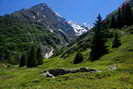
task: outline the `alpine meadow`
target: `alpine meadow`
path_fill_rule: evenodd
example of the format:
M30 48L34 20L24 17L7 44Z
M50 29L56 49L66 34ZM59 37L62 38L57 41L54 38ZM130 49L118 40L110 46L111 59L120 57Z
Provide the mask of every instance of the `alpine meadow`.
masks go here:
M0 89L133 89L133 0L125 0L120 3L119 4L116 9L111 10L106 8L111 11L106 14L102 13L100 8L96 18L94 18L92 13L97 13L97 9L95 5L101 3L95 3L92 9L89 13L93 16L88 16L91 20L95 19L94 24L93 21L88 22L88 24L82 23L83 17L89 19L79 10L86 10L82 4L78 3L78 0L77 1L77 8L81 8L76 10L70 5L70 9L66 8L65 5L69 5L67 0L60 1L63 5L57 4L60 2L55 0L55 1L45 0L41 3L39 3L39 0L37 4L31 6L27 3L31 3L30 0L26 2L25 0L20 3L15 0L13 0L14 11L10 11L9 6L4 3L13 4L7 0L2 0L0 3L0 67ZM57 13L56 11L62 12L67 15L62 16ZM29 6L27 7L16 8L23 5L21 4ZM80 21L82 22L74 22L72 17L75 17L75 20ZM58 7L64 5L64 9ZM87 25L93 23L91 26ZM92 2L92 0L86 2ZM89 4L88 6L88 10L89 12ZM78 14L79 18L76 18ZM105 3L103 3L104 8ZM102 11L107 11L106 9ZM82 16L80 16L81 12ZM51 6L50 8L49 3ZM81 1L84 2L84 0ZM6 9L3 8L6 7Z

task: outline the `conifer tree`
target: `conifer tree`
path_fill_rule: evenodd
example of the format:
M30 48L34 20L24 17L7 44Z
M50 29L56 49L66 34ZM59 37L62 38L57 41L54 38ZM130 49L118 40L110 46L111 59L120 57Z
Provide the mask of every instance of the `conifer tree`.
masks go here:
M24 67L26 64L27 58L26 60L26 55L23 54L20 59L19 66L20 67Z
M100 14L98 16L95 24L94 35L92 42L91 50L90 57L91 61L93 61L97 60L102 56L108 52L107 48L106 50L105 41L106 43L105 36L105 31L103 27L104 27L102 23L102 18Z
M119 8L118 11L118 15L116 21L116 26L117 28L121 28L123 24L122 15L121 8Z
M84 59L83 60L83 55L79 52L78 52L75 57L73 63L73 64L77 64L81 63Z
M43 64L43 60L42 51L40 47L38 47L37 51L37 55L38 65L39 65Z
M131 7L128 3L124 4L123 3L122 10L123 21L123 25L131 25L132 12Z
M118 10L118 15L116 20L117 22L117 27L120 28L126 25L129 26L127 25L132 25L133 23L133 15L131 7L127 2L125 5L125 2L122 6L122 8L121 6Z
M111 28L116 28L116 19L114 15L112 15L110 25Z
M114 39L112 43L112 48L118 48L121 44L119 37L117 33L115 33Z
M31 47L31 49L30 49L28 58L27 63L27 67L36 67L38 62L37 59L36 48L35 47Z

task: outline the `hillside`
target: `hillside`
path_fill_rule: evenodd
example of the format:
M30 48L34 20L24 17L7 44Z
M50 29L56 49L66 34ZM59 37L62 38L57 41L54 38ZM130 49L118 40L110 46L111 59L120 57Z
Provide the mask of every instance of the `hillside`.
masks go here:
M40 45L43 50L43 54L45 58L46 56L46 54L50 52L54 47L55 52L58 52L58 50L66 45L66 41L62 38L56 34L49 31L50 30L37 24L32 24L27 22L21 21L14 17L8 16L3 16L5 17L0 17L0 47L1 51L0 56L0 60L4 60L4 59L9 61L10 63L14 63L19 62L19 59L24 52L25 54L27 50L28 51L31 46L38 46Z
M80 29L80 33L77 37L77 33L79 33L75 31L79 30L71 26L71 24L67 22L64 18L59 15L50 8L49 8L47 4L43 3L39 4L27 9L23 9L10 14L5 16L1 16L0 19L0 37L1 35L0 42L1 42L0 47L2 50L0 54L0 60L8 60L8 62L15 64L17 64L22 57L23 53L24 55L28 55L27 53L31 46L38 47L36 46L40 46L40 48L42 51L41 55L45 58L48 58L54 55L58 55L58 54L63 51L60 49L64 48L70 43L76 40L80 34L81 35L83 33L82 30L88 30L88 28L82 27L82 29ZM81 28L81 27L82 26L74 24L77 26Z
M107 44L110 45L109 48L110 52L99 60L94 62L89 62L91 61L85 60L80 64L72 64L72 62L74 58L75 53L72 54L64 60L59 57L55 57L50 59L46 59L44 60L44 64L38 67L30 69L24 68L19 68L16 66L8 65L11 67L3 68L7 65L1 63L0 74L0 80L4 80L5 81L0 81L0 88L9 89L9 88L20 89L27 89L27 88L31 89L35 89L37 88L42 89L46 88L47 89L78 89L76 88L83 89L118 89L116 88L125 89L129 89L133 88L133 70L132 72L133 64L133 59L132 61L133 55L133 46L132 48L133 40L133 34L131 34L131 32L133 28L133 26L131 26L127 28L123 28L122 30L116 29L110 29L112 30L116 30L120 32L121 34L121 39L122 45L118 48L111 49L111 39L109 39ZM53 79L54 78L49 78L42 75L42 72L49 69L61 68L70 69L80 68L83 67L87 67L97 69L101 71L102 72L96 73L83 73L69 74L61 76L59 76ZM88 57L88 50L85 50L81 52L86 60Z

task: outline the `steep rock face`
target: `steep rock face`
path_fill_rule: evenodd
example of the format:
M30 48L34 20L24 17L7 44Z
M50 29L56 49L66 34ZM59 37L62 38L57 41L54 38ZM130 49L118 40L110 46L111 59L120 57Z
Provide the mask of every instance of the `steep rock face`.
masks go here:
M67 22L64 18L60 16L47 6L47 4L43 3L36 5L29 9L24 9L20 11L18 11L12 14L14 16L18 17L18 18L23 20L32 22L37 23L48 28L51 32L53 32L57 34L65 39L65 41L69 41L73 40L73 37L74 39L76 35L75 34L73 27L71 27L71 25L67 23Z
M42 47L43 53L44 54L42 54L44 58L49 58L54 55L54 51L55 51L53 47L49 47L45 46L46 47Z

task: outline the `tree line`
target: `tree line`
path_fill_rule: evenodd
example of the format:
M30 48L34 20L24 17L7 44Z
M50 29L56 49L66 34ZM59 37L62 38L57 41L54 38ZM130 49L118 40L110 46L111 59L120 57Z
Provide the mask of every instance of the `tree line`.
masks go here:
M42 51L41 47L40 47L33 46L29 48L28 52L22 54L19 61L19 67L25 67L23 66L31 67L35 67L39 65L43 64L43 60Z
M110 18L111 16L111 20L106 22L108 23L108 24L110 28L120 28L124 26L128 26L133 24L133 14L132 7L129 3L125 3L118 9L117 14L111 15Z

